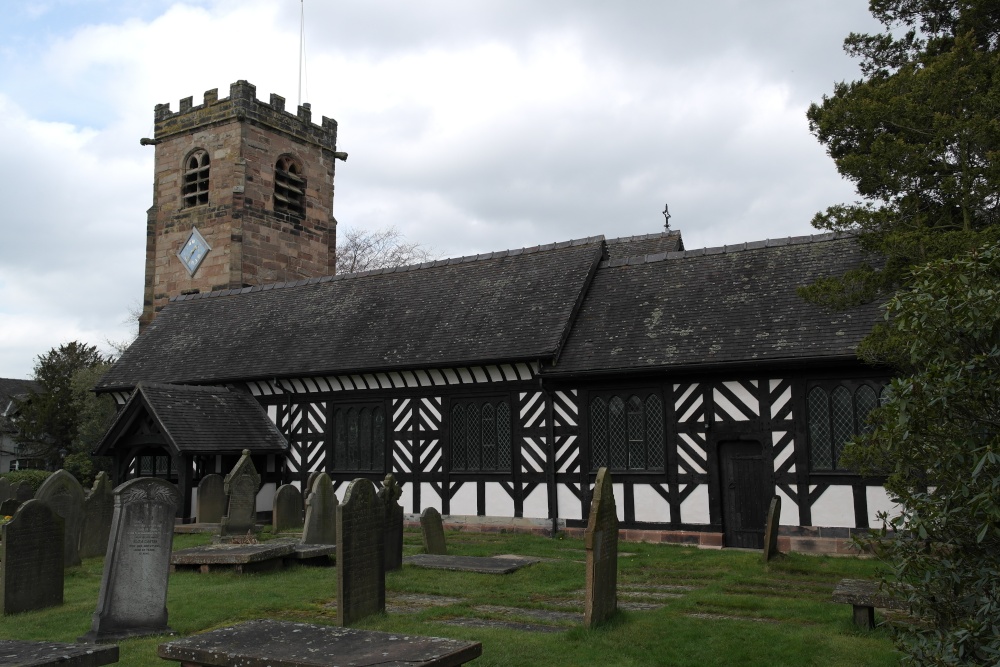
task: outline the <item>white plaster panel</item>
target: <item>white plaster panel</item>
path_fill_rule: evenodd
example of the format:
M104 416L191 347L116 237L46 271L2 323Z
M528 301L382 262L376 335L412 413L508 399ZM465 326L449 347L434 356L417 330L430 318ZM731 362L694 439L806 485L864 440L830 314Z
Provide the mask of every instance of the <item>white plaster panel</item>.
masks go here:
M413 491L413 484L402 484L400 488L401 494L399 501L405 513L414 514Z
M460 487L457 492L455 492L450 501L450 514L457 515L469 515L474 516L478 514L477 509L477 486L475 482L467 482Z
M566 519L581 519L582 517L580 500L576 496L565 484L557 484L557 499L559 511L559 517Z
M198 489L195 485L191 490L190 497L191 495L191 501L192 515L195 516L196 520L200 522L200 517L197 517L198 503L197 504L198 494Z
M256 511L271 511L273 508L273 500L276 490L276 486L274 482L269 482L262 485L256 496Z
M883 486L868 486L866 490L869 526L874 529L881 528L881 523L878 519L877 514L881 511L887 512L890 519L899 514L901 509L898 503L893 503Z
M613 492L615 499L617 517L620 523L624 521L624 486L621 484L613 484Z
M637 484L633 486L635 520L641 522L660 522L665 523L670 521L670 509L668 503L651 485Z
M797 504L779 488L775 488L775 493L781 498L781 513L779 519L779 525L799 525L799 513Z
M549 518L547 488L543 485L539 485L523 500L523 516L527 518Z
M698 485L694 491L681 503L681 522L689 524L710 524L709 498L707 485Z
M500 483L492 482L487 482L485 485L485 512L487 516L506 517L514 517L514 501Z
M811 507L812 526L833 527L855 527L854 511L853 490L851 486L840 485L829 487Z
M428 507L432 506L441 511L443 506L441 498L438 493L430 483L421 483L420 487L421 507L422 510Z

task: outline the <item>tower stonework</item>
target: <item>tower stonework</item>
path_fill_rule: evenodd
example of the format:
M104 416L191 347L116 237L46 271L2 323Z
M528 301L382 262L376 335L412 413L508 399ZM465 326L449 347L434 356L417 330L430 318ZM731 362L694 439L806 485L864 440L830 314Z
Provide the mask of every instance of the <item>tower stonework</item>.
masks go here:
M333 213L335 159L346 159L346 154L336 152L337 122L324 116L320 125L312 123L309 104L299 106L295 115L284 110L285 99L272 93L269 104L256 99L256 87L242 80L231 85L229 98L219 99L217 89L205 92L203 105L193 106L191 97L181 100L179 112L172 112L168 103L155 106L155 139L142 142L155 144L154 202L147 214L147 243L143 311L139 321L141 330L151 322L172 296L331 275L335 272L336 222Z

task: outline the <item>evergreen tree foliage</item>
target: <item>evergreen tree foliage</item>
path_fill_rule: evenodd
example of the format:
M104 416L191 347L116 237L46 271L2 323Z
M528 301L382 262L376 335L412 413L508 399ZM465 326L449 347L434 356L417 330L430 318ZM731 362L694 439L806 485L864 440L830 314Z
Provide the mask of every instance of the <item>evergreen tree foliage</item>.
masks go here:
M935 261L913 270L909 288L887 302L886 323L878 335L870 336L859 351L868 361L893 364L902 374L891 382L889 400L871 414L874 430L846 447L845 461L864 475L886 476L885 487L900 509L895 516L883 516L889 530L869 537L869 544L890 567L884 584L911 604L913 619L897 636L910 665L1000 665L1000 244L958 258Z
M860 200L854 203L836 205L815 216L812 224L820 230L854 232L862 245L881 258L874 266L864 266L841 277L820 281L801 291L807 299L839 308L887 295L906 282L910 267L938 258L953 257L1000 238L1000 47L1000 4L994 0L871 0L869 9L885 30L875 35L853 33L844 41L847 54L860 59L861 80L836 83L833 94L807 111L811 131L827 149L842 176L853 182Z

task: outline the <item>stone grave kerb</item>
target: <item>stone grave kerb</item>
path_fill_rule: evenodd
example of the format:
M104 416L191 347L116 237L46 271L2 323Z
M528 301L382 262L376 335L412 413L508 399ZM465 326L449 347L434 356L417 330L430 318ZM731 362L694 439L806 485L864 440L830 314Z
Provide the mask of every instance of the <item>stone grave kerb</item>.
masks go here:
M394 571L402 568L404 514L402 506L397 502L403 493L393 474L389 473L385 477L377 494L385 507L385 517L384 521L385 531L384 541L385 567L386 571Z
M5 615L63 604L64 578L64 520L47 504L38 500L28 500L19 506L9 522L0 526L0 613Z
M585 536L586 562L586 585L584 618L584 627L593 628L613 616L617 609L617 579L618 523L616 506L611 475L605 467L598 469Z
M305 500L305 517L301 544L337 544L338 500L336 496L331 478L325 473L320 473L313 478L313 483Z
M83 488L73 475L62 468L47 478L41 485L35 495L35 499L45 502L65 521L64 560L66 567L81 564L79 547L84 517L84 506L85 498Z
M114 506L114 494L112 485L106 472L100 471L96 477L91 490L87 493L84 504L84 517L80 543L80 558L86 558L102 556L106 554L111 529Z
M425 552L429 554L446 555L447 551L444 534L443 524L441 515L437 509L433 507L427 507L422 512L420 516L420 523L423 543Z
M337 508L337 625L348 626L365 617L385 611L384 503L378 498L374 484L369 479L357 478L349 484L342 503Z
M225 536L238 536L254 530L256 526L256 496L260 488L261 478L254 465L249 450L244 449L241 458L226 477L224 483L224 490L228 499L227 506L227 513L222 519L220 525L220 535Z

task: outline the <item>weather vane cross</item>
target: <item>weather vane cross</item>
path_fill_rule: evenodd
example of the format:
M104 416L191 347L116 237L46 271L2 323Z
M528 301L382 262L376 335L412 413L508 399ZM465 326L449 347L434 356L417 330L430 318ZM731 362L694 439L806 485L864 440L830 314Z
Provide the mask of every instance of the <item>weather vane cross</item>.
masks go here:
M665 218L665 229L670 230L669 221L671 216L668 208L668 204L665 204L664 210L662 213Z

